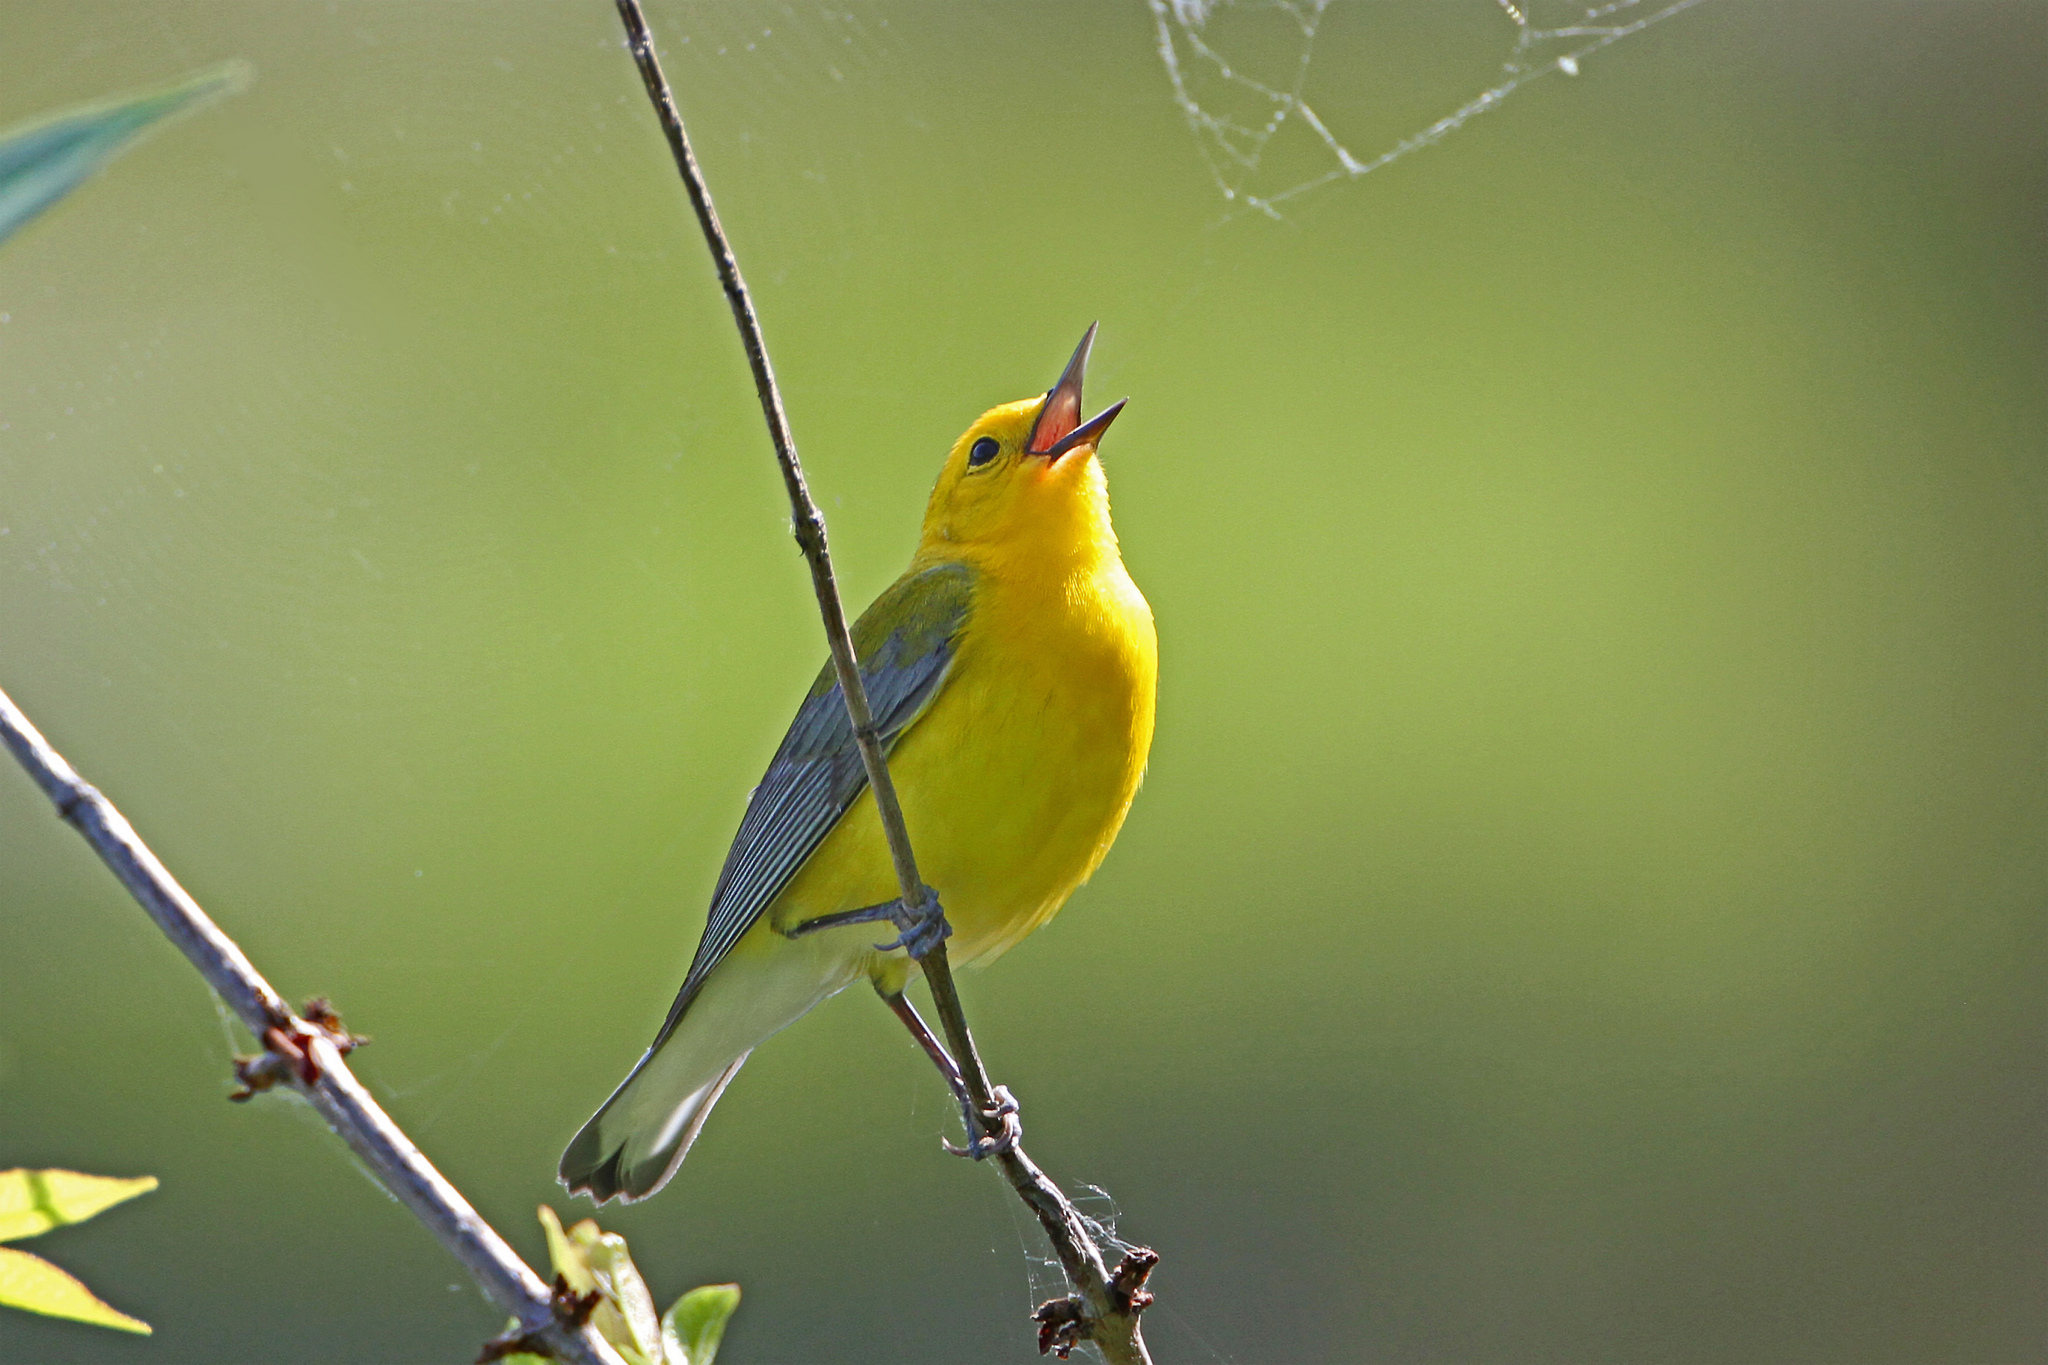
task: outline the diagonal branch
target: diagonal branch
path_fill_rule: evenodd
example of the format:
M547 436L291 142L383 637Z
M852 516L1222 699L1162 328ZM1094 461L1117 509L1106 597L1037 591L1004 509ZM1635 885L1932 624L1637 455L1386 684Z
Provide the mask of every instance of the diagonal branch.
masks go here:
M352 1074L341 1055L356 1043L323 1005L310 1005L303 1018L270 986L237 945L177 882L112 803L77 774L4 692L0 692L0 738L67 821L77 829L163 932L175 943L248 1029L271 1049L263 1058L238 1069L250 1090L286 1082L299 1090L387 1190L399 1198L462 1264L486 1293L559 1360L577 1365L622 1365L618 1356L592 1329L558 1319L549 1288L420 1151Z
M858 666L830 558L824 520L804 477L754 306L696 160L638 0L615 0L632 54L695 211L741 338L792 509L794 533L808 563L833 662L909 916L928 909L929 890L922 881ZM1043 1224L1078 1299L1054 1302L1039 1310L1041 1352L1054 1346L1062 1357L1079 1340L1093 1340L1113 1365L1149 1365L1138 1316L1150 1299L1141 1284L1158 1257L1150 1251L1133 1252L1112 1274L1085 1223L1057 1186L1030 1160L1019 1143L994 1155L1012 1186ZM1004 1133L993 1088L969 1031L942 939L921 958L922 969L986 1138L997 1139Z

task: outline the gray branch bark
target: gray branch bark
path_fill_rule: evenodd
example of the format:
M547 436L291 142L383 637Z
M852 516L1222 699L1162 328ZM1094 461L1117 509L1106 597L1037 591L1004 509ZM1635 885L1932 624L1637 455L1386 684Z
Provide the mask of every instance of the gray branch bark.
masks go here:
M302 1019L260 974L239 947L176 881L115 806L79 776L4 692L0 692L0 738L68 822L77 829L162 931L173 941L255 1037L271 1047L266 1064L296 1049L308 1062L261 1066L263 1080L297 1088L391 1193L400 1199L461 1263L485 1292L560 1360L580 1365L622 1365L620 1358L590 1327L572 1328L557 1318L549 1288L432 1164L352 1074L341 1053L350 1041L320 1020Z

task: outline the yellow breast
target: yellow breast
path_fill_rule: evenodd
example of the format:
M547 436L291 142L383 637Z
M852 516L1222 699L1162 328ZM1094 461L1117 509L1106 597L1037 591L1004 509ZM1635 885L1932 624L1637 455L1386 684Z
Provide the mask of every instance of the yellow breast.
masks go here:
M1142 776L1155 721L1156 643L1150 610L1119 562L1070 582L1050 606L1022 587L993 586L976 604L974 619L944 694L900 746L891 770L901 774L906 815L932 885L940 890L956 933L955 954L963 960L991 959L1047 920L1099 864L1119 830Z
M1150 609L1118 559L1113 555L1057 576L981 573L970 618L943 690L896 747L890 762L923 878L938 891L955 932L950 950L956 962L989 961L1050 918L1098 865L1118 832L1141 779L1153 731L1157 664L1156 639ZM770 916L781 924L892 899L898 892L871 795L863 795L788 887ZM907 971L899 956L872 969L895 978Z

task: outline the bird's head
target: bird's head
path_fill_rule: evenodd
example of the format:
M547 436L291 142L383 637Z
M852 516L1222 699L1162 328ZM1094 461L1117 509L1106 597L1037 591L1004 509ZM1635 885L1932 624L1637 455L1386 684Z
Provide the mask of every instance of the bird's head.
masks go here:
M935 554L981 553L1016 554L1047 565L1116 548L1096 445L1125 404L1121 400L1087 421L1082 421L1082 383L1096 328L1091 324L1057 383L1045 395L993 407L973 423L951 449L928 504L923 531L924 549Z

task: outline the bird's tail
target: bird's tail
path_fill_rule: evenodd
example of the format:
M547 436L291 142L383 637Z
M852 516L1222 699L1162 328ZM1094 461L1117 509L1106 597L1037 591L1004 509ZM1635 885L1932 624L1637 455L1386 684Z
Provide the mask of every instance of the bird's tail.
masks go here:
M672 1029L653 1046L569 1145L559 1165L559 1177L572 1193L588 1192L600 1205L616 1195L628 1203L654 1194L674 1175L715 1104L757 1044L848 984L857 973L844 957L817 953L778 938L751 953L744 942L714 971Z

